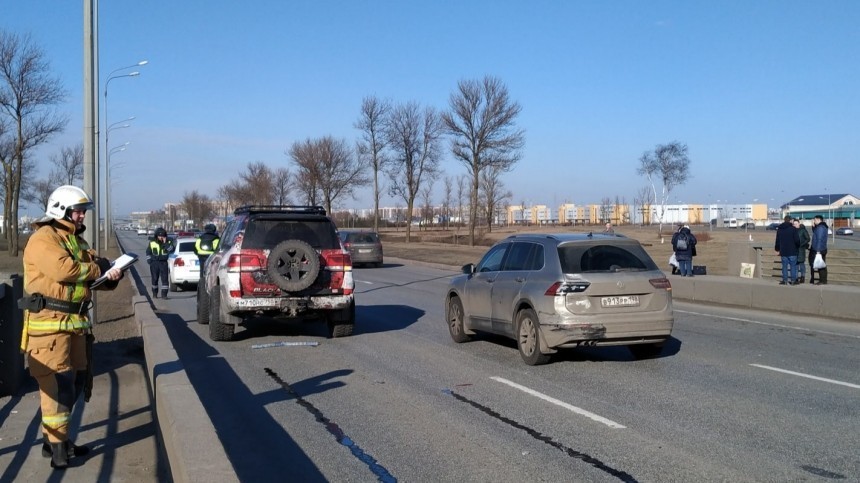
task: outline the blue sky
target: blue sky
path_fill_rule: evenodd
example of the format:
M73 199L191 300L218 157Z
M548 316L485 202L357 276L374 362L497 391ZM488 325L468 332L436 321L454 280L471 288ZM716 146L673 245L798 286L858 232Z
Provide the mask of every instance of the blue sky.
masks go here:
M689 145L691 179L672 193L672 203L761 202L777 205L803 193L860 193L860 82L860 3L854 0L812 1L402 1L155 1L101 0L100 5L100 101L108 72L147 59L139 77L112 79L108 92L108 124L135 116L130 128L111 130L111 148L130 141L125 151L112 154L115 213L156 209L194 189L212 197L251 162L290 167L285 152L294 141L330 135L353 142L360 135L354 128L362 98L369 95L444 109L459 80L498 76L523 108L517 124L527 133L522 159L503 180L517 203L557 205L566 201L583 205L618 196L630 203L647 181L636 174L639 156L658 145L677 140ZM0 0L0 29L30 36L44 51L69 93L62 110L71 119L65 132L38 151L46 174L50 155L82 141L83 2L79 0ZM341 199L339 207L372 207L370 187L353 199ZM466 170L448 154L443 164L448 175L461 175ZM382 204L393 205L395 200L385 195Z

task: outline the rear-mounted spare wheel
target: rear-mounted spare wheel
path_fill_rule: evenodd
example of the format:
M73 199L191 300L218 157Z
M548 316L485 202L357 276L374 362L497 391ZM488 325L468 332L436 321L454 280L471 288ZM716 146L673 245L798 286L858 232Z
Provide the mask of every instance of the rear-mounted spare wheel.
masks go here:
M319 256L312 246L302 240L294 239L281 242L270 251L267 263L267 268L270 279L281 289L288 292L294 292L303 290L311 286L319 275L320 267Z

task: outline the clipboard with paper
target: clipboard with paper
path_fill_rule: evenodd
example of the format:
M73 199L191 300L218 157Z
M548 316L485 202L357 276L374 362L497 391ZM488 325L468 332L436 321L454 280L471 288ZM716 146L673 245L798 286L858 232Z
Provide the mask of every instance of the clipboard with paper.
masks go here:
M115 260L111 262L111 268L119 268L124 271L131 267L138 259L138 255L129 252L122 255ZM102 276L93 281L90 285L91 289L97 287L108 280L106 275L102 275Z

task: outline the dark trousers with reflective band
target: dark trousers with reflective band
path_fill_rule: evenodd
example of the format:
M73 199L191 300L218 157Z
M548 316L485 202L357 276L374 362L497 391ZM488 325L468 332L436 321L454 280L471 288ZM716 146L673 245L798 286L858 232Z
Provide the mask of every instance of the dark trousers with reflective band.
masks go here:
M69 439L69 424L74 405L78 401L83 390L86 377L87 360L86 353L86 334L58 333L49 335L29 335L27 351L29 371L38 383L40 392L43 434L48 442L55 443L63 442Z
M159 288L164 296L166 295L169 289L168 268L168 263L165 261L154 261L150 264L151 280L151 285L154 295Z
M819 281L822 285L827 283L827 268L822 269L818 270L814 269L814 262L815 256L818 252L810 249L809 251L808 260L810 268L810 283L815 282L815 277L816 271L819 275ZM821 251L822 258L826 261L827 250Z

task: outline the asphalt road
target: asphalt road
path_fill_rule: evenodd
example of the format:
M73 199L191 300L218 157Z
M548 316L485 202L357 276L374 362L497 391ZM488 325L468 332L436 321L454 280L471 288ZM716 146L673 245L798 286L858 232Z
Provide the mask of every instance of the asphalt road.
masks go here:
M452 272L393 263L379 269L357 269L357 325L353 337L327 340L323 323L256 322L238 331L234 342L210 342L207 327L196 323L194 291L172 293L170 300L156 300L156 308L171 313L166 322L175 347L214 424L239 479L243 481L550 481L823 481L831 479L860 480L860 324L677 303L674 336L662 358L636 362L625 348L590 348L561 353L547 366L529 367L521 361L513 341L487 336L465 344L453 344L443 321L442 293ZM251 345L281 342L319 342L318 347L291 346L254 349ZM143 254L143 236L135 241L133 234L122 234L129 249Z

